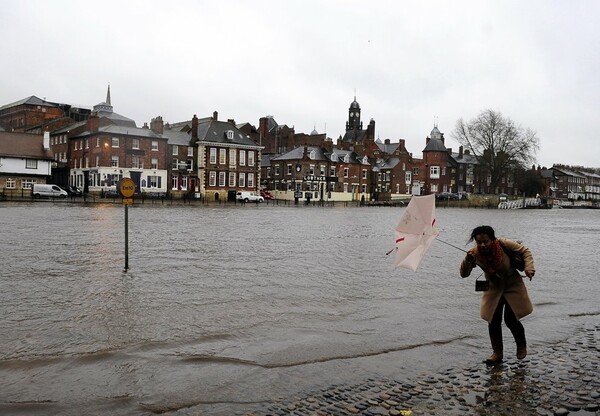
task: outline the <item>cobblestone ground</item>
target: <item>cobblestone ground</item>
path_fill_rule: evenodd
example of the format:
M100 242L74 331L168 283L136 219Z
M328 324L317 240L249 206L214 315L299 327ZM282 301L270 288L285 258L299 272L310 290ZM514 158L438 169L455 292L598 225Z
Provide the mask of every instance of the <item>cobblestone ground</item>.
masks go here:
M544 416L589 415L600 416L600 325L586 328L570 339L536 351L521 362L509 357L504 363L496 366L474 365L469 368L449 368L438 374L423 374L411 380L370 379L363 383L355 385L334 385L329 388L275 401L263 407L237 414L248 416L285 415L308 415L312 416L345 415L536 415Z

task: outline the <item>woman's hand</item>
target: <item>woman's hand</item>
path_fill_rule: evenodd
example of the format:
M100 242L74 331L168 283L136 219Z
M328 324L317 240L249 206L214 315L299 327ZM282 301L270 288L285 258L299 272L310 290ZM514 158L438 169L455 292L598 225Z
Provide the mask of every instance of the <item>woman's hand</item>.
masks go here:
M525 270L525 275L529 278L530 282L535 274L535 271L533 270Z
M470 249L467 253L464 259L474 267L476 264L476 258L474 254L474 250L472 249Z

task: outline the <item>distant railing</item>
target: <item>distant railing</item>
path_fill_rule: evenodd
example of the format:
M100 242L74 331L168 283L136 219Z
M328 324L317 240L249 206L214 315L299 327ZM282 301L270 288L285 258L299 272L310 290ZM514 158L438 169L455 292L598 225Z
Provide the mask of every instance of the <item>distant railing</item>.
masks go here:
M537 207L541 205L541 201L540 198L525 198L521 199L500 202L497 209L519 209L527 207Z

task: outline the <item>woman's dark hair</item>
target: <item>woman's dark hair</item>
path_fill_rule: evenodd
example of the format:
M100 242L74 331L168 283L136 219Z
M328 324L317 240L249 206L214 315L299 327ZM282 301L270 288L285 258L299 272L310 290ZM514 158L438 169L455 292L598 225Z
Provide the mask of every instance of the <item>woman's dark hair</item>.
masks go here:
M472 242L476 237L478 235L484 234L488 236L492 241L496 240L495 233L494 229L490 226L485 225L483 226L479 226L473 229L473 230L470 237L469 242Z

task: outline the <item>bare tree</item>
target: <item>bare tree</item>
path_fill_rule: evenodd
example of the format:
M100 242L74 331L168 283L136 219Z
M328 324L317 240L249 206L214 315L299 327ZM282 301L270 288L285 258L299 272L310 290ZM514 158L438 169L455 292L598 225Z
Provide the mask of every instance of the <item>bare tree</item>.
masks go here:
M462 118L457 121L452 137L472 153L476 158L481 166L491 177L490 189L496 189L502 177L509 174L517 169L523 169L535 162L535 154L539 147L539 140L535 132L530 129L525 129L510 119L505 117L499 112L487 108L475 118L466 123Z

